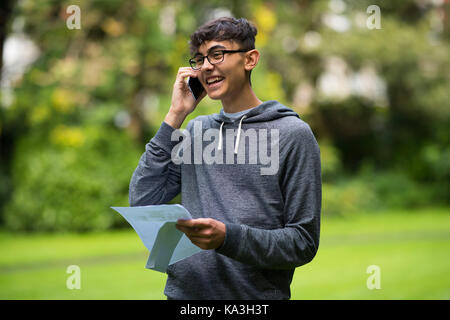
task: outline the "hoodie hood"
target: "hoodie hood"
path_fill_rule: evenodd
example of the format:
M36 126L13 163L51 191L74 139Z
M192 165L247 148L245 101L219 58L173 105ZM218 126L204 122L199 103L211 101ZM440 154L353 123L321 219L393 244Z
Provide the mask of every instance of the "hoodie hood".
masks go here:
M238 119L239 121L238 131L234 151L236 155L238 152L242 123L250 123L265 122L277 119L288 116L295 116L299 118L298 114L291 109L283 105L275 100L271 100L264 102L251 110ZM223 109L221 109L219 114L210 115L215 122L220 123L220 132L218 146L218 150L222 150L222 129L225 123L229 123L234 124L237 120L231 119L225 115Z
M288 116L295 116L299 118L298 114L291 109L283 105L275 100L270 100L264 102L243 115L240 119L243 123L247 123L264 122L269 121ZM222 108L219 114L215 114L211 115L212 119L220 124L225 123L234 123L236 120L231 119L224 114L224 110Z

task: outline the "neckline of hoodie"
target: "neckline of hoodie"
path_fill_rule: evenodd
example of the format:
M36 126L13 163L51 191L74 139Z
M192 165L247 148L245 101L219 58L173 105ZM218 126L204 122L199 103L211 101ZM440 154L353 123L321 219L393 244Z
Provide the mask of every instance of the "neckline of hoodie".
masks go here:
M211 114L212 118L216 120L216 121L228 123L231 122L231 123L235 123L236 121L241 119L243 115L240 115L237 119L227 116L222 108L218 114ZM247 111L243 114L246 115L250 113L253 115L256 113L257 115L260 111L254 111L259 109L264 108L265 105L274 103L278 103L277 101L273 100L267 100L269 101L264 101L260 104L257 106L250 109L244 110L242 111ZM248 118L248 117L249 116L245 117Z
M222 109L223 114L230 119L235 121L239 119L244 115L246 114L251 110L252 110L257 107L256 105L256 107L252 107L252 108L241 111L234 113L227 113Z

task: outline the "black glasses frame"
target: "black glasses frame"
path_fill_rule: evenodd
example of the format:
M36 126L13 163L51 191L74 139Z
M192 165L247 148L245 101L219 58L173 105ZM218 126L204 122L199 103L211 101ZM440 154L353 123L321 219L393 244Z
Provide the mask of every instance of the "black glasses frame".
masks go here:
M251 50L244 50L240 49L242 50L215 50L211 52L204 56L199 55L194 58L189 59L189 62L193 70L200 70L203 65L204 59L206 58L211 65L217 64L223 62L225 54L228 53L247 52ZM212 63L209 58L208 55L214 53L218 53L216 52L221 52L222 54L222 60L217 62ZM194 65L197 63L193 60L198 58L202 58L202 66L198 68L196 68L192 65Z

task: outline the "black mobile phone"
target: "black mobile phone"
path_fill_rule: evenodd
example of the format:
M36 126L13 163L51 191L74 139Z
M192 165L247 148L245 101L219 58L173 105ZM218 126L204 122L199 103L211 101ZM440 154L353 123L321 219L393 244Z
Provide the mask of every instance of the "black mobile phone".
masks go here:
M204 90L204 88L198 79L193 77L189 77L188 84L189 87L196 100L197 100Z

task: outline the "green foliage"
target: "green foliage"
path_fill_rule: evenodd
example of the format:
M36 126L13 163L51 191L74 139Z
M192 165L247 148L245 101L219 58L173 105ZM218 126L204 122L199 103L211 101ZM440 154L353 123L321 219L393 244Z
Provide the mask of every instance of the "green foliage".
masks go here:
M367 99L356 97L352 97L341 101L328 99L320 102L315 105L315 113L310 116L312 124L319 133L324 132L325 137L329 137L328 140L340 153L340 160L344 168L348 170L354 170L358 168L362 160L369 154L373 161L380 161L379 156L384 154L385 146L382 139L385 126L386 112L384 108L373 107Z
M321 164L322 182L330 182L338 178L342 173L342 164L339 152L339 150L332 145L329 141L325 140L318 142L320 148Z
M310 125L320 145L324 187L324 214L349 215L362 210L395 206L413 207L427 204L447 204L450 197L450 119L449 72L450 32L443 18L449 5L430 1L328 1L217 1L209 2L187 1L75 1L81 8L81 29L69 30L65 23L68 1L19 1L8 24L9 31L18 30L23 21L23 31L39 48L41 54L22 77L11 84L14 97L12 105L0 105L0 223L15 230L80 230L103 229L120 224L108 208L112 205L127 205L128 183L145 144L156 132L169 109L173 84L178 68L187 66L189 35L201 24L220 12L229 12L236 17L247 17L259 28L255 46L261 53L260 61L252 73L252 87L261 100L275 99L292 108ZM349 80L350 88L370 89L356 74L376 75L386 87L381 96L365 95L339 86ZM183 124L199 115L219 112L222 103L205 98ZM381 12L381 29L370 30L366 26L368 5L379 5ZM342 76L331 84L340 87L334 95L326 92L330 85L322 85L323 76L338 66ZM349 30L337 31L325 22L331 17L349 23ZM365 163L370 163L372 168L360 174Z
M332 183L325 182L323 185L323 198L322 202L323 214L327 216L350 216L364 212L373 212L383 210L406 208L411 209L425 207L430 204L440 205L449 203L446 197L448 190L445 185L439 185L432 183L424 184L419 183L412 179L403 172L399 170L395 171L376 171L370 167L365 167L357 176L350 179L346 177L338 179Z
M5 210L5 226L11 230L48 231L76 231L103 230L124 223L122 219L111 210L108 206L128 206L128 188L129 180L140 154L136 147L129 143L128 138L116 130L92 125L87 125L82 127L59 126L54 129L49 137L38 135L28 135L18 142L13 162L12 177L14 190L12 198Z
M348 182L342 182L334 184L323 183L322 190L322 213L326 216L351 216L366 211L372 211L377 210L380 206L380 200L375 192L366 184L361 181L356 180Z
M380 209L391 208L406 208L410 209L414 208L423 207L431 203L442 204L448 203L448 199L442 198L442 190L440 185L430 183L426 184L417 182L399 170L394 171L390 171L363 173L360 175L362 180L376 193L382 205Z

